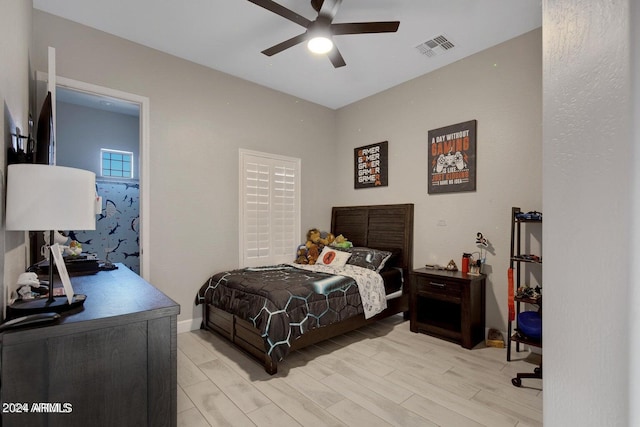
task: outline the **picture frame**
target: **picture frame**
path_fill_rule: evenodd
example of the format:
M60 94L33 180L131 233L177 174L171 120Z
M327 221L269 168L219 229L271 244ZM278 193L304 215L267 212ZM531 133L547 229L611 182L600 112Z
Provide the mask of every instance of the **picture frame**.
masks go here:
M66 296L69 305L73 304L74 291L70 279L66 265L63 258L62 247L58 243L54 243L56 244L51 245L51 253L55 262L56 267L62 283Z
M428 194L433 194L459 192L468 192L476 190L477 119L464 122L428 131L428 149L427 168Z
M388 141L384 141L378 143L360 147L354 149L354 189L382 187L388 186Z

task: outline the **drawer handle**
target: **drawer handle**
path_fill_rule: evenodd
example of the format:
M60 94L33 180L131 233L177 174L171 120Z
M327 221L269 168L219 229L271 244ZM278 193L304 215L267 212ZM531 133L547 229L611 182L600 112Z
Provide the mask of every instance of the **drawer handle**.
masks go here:
M443 283L431 282L430 281L430 285L442 288L445 288L446 286L447 285Z

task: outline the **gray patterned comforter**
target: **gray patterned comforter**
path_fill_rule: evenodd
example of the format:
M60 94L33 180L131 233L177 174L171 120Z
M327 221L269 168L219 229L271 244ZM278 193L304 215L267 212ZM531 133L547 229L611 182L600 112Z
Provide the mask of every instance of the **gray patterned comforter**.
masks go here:
M370 270L350 265L339 268L319 265L312 266L280 264L272 266L239 269L217 273L202 285L196 297L196 304L206 303L238 316L254 325L260 332L265 342L265 351L276 360L282 360L288 352L291 343L306 331L328 325L364 313L367 319L387 307L381 275Z

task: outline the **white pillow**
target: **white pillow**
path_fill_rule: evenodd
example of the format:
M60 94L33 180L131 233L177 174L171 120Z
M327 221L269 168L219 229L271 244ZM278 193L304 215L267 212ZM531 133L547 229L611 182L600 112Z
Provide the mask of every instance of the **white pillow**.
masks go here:
M318 255L317 264L334 266L337 267L343 267L351 255L350 253L337 250L333 249L328 246L325 246L319 256Z

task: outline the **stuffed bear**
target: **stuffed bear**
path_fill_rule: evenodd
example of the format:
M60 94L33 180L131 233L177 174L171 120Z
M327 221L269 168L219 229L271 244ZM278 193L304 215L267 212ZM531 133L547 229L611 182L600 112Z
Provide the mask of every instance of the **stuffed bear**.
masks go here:
M294 263L303 264L307 264L311 265L315 264L320 253L324 247L333 243L335 239L334 235L329 232L320 232L317 228L312 228L307 233L307 239L305 244L299 246L297 252L297 257Z
M318 246L319 245L313 244L308 248L307 255L308 264L312 265L316 264L316 263L318 256L319 258L320 250Z
M298 264L308 264L308 257L307 259L308 252L307 247L304 245L300 245L297 250L297 257L295 261L294 262Z
M307 240L306 245L308 249L312 244L319 244L321 236L321 234L319 230L315 228L311 229L307 232Z

